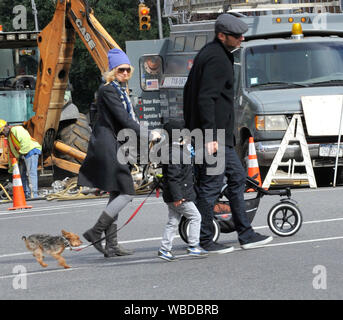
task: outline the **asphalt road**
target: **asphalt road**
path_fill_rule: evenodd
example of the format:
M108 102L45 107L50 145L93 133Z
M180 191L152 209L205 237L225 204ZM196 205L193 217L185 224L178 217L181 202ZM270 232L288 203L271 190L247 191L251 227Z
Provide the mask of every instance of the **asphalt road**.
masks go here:
M235 233L221 234L218 242L235 245L235 252L199 259L191 259L186 256L186 245L178 236L175 240L174 245L175 253L181 257L177 262L166 262L156 257L167 214L162 198L150 197L136 217L119 233L119 239L122 245L135 250L135 255L106 259L92 247L79 252L66 250L63 255L72 268L66 269L59 267L54 259L48 256L44 259L49 266L43 269L27 250L21 237L36 233L48 233L56 236L63 229L81 234L93 225L107 202L107 199L75 201L32 201L33 208L29 210L11 212L7 210L9 204L0 204L0 299L19 300L53 299L59 300L90 299L105 300L109 299L134 301L141 300L239 300L243 299L260 300L281 299L296 300L343 299L343 187L335 188L307 189L293 190L292 198L298 201L304 220L302 227L298 233L290 237L282 237L274 236L273 242L262 248L250 250L241 250ZM253 226L258 232L273 235L267 224L267 212L279 200L279 196L267 196L262 198ZM119 226L125 222L143 199L138 196L120 215Z

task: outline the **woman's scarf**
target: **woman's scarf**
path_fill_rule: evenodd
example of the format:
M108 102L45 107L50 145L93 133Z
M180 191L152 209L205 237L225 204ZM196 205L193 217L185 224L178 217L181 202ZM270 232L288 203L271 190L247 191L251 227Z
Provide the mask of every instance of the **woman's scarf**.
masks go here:
M126 90L126 87L122 87L119 83L119 82L115 80L111 82L112 86L116 89L119 94L120 98L124 108L128 113L131 118L136 122L138 123L134 110L129 97Z

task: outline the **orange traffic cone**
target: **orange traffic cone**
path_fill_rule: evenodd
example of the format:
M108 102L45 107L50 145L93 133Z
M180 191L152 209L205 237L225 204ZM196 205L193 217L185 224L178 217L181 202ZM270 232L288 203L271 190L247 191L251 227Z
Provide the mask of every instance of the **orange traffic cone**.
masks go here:
M252 177L259 182L259 186L262 186L261 177L258 163L255 146L253 137L249 137L249 145L248 164L248 176L251 177ZM248 189L247 192L252 192L256 190L252 189ZM257 177L254 177L256 175L257 173Z
M27 205L21 179L19 168L17 161L15 157L11 158L11 160L13 168L13 207L7 209L9 210L24 209L28 209L33 207Z

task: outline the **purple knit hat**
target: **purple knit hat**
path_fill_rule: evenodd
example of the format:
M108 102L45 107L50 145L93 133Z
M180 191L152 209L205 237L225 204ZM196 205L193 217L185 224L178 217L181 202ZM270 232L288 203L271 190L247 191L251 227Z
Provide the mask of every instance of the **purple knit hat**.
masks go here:
M115 48L108 51L108 58L109 70L111 70L116 67L123 64L127 64L131 65L131 64L128 57L122 50Z

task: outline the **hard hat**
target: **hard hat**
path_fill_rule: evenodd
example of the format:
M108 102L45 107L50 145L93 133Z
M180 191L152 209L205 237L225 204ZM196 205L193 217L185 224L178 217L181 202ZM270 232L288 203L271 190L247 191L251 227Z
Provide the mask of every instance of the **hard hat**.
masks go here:
M1 119L0 120L0 134L2 132L4 128L7 124L7 122L5 120Z

